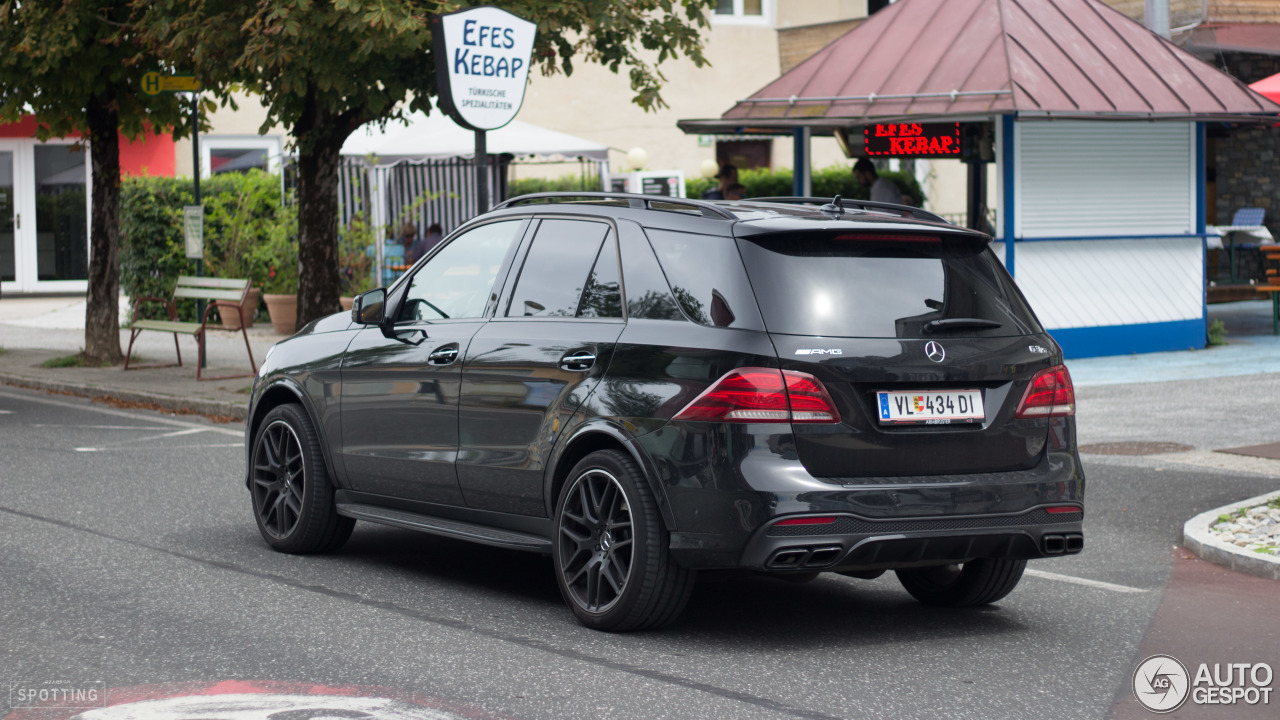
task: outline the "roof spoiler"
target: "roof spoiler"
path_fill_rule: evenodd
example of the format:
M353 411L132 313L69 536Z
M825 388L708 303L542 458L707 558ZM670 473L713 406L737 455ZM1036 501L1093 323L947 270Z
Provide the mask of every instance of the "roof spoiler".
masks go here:
M875 211L884 211L926 221L948 223L944 218L919 208L898 204L852 199L844 199L838 195L834 198L800 197L787 196L747 198L742 201L747 203L762 202L782 203L806 205L820 205L823 212L843 212L846 206L851 206L857 209Z

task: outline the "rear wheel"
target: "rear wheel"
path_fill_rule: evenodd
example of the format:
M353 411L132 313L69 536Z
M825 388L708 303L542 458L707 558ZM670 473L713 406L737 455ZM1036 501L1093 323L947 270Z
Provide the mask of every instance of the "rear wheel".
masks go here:
M657 503L634 461L621 452L609 450L591 453L573 468L558 500L555 516L553 554L558 584L566 601L582 624L598 630L623 631L653 628L673 621L683 609L691 592L694 573L673 563L668 553L668 534L661 521Z
M271 547L281 552L303 554L336 550L350 537L355 520L337 515L334 500L334 493L323 458L318 435L304 409L295 403L273 408L262 421L255 437L252 456L250 486L254 515L261 534Z
M977 559L958 565L954 564L921 568L904 568L895 571L901 583L908 592L920 602L931 605L949 607L969 607L993 603L1008 595L1019 582L1026 565L1026 559Z

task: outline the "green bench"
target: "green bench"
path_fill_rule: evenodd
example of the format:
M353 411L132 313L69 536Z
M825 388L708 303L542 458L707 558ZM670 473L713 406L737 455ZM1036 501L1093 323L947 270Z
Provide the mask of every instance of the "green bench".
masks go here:
M132 369L182 366L182 361L177 334L194 335L198 346L198 359L205 356L205 340L209 329L240 331L244 339L251 367L251 373L203 378L201 363L197 361L197 380L218 380L253 376L257 372L245 327L246 321L242 314L239 328L224 328L209 324L209 318L215 308L224 308L223 312L232 311L241 315L243 311L242 305L250 287L250 279L230 279L180 276L172 298L144 297L135 299L132 315L131 336L123 370L131 370L130 361L134 342L140 333L147 330L173 333L178 362L173 364L134 365ZM210 300L199 323L178 321L176 304L178 299ZM141 305L148 302L165 303L169 320L139 319Z

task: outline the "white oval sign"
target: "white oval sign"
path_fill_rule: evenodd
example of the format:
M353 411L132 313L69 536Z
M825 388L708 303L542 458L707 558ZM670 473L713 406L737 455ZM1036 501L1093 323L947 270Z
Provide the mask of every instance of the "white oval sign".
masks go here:
M439 105L460 125L475 130L492 130L505 126L515 117L523 102L537 25L503 10L491 7L477 7L453 13L435 16L432 20L432 39L439 93Z

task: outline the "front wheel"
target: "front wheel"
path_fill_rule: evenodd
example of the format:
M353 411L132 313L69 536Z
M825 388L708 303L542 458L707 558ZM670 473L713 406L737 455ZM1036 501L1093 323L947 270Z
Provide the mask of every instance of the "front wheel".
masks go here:
M1020 580L1026 565L1026 559L977 559L958 565L946 565L918 568L899 569L895 571L901 584L916 600L929 605L948 607L971 607L993 603L1003 598L1013 590Z
M653 628L672 622L681 613L693 587L694 573L675 564L668 554L668 533L663 526L657 504L638 467L630 457L616 450L593 452L577 464L570 473L556 506L553 546L553 556L558 584L567 603L582 624L598 630L623 631Z
M297 404L286 404L272 409L261 422L255 436L251 464L250 488L255 519L262 536L271 547L281 552L303 554L336 550L350 537L355 520L337 515L333 490L322 454L319 437L304 409Z

